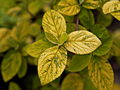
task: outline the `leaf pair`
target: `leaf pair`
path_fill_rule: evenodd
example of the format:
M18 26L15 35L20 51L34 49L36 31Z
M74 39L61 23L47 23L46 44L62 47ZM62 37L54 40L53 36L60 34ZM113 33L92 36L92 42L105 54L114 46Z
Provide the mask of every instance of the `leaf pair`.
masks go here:
M118 0L113 1L115 0L107 2L103 5L103 9L102 7L104 14L108 14L109 13L113 16L120 21L120 1Z
M49 43L44 43L44 45L43 46L43 42L42 43L38 43L42 40L36 42L31 45L27 47L27 51L29 54L37 57L40 56L39 58L38 65L38 72L42 85L46 84L52 81L61 75L61 74L64 70L67 63L67 53L66 49L71 52L75 53L76 54L88 54L92 52L101 45L101 41L93 34L90 32L85 30L77 31L73 32L68 35L67 36L66 29L66 23L63 16L59 13L53 10L48 10L43 17L43 22L42 24L44 29L45 35L48 40L49 41L43 41L46 42L50 41L52 43L57 45L53 47L51 47ZM32 53L33 51L33 55ZM49 48L50 47L52 48Z

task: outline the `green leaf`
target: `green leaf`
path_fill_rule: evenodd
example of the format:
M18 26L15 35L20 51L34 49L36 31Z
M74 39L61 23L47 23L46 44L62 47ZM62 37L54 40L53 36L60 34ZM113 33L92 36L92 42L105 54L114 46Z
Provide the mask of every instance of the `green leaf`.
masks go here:
M88 29L94 25L95 23L94 16L91 10L88 10L84 8L82 8L80 13L79 16L80 21L82 25Z
M9 37L10 31L9 30L5 28L1 28L0 31L0 53L3 52L4 52L9 49L9 46L7 41Z
M70 16L77 15L75 14L79 13L80 9L79 5L77 1L78 0L62 0L58 3L57 10L57 11L63 14Z
M27 61L28 59L28 64L37 66L38 64L38 58L31 57L28 57Z
M26 75L27 71L27 61L26 60L28 59L23 58L22 61L22 63L18 73L17 74L19 78L22 78Z
M11 28L16 24L17 18L16 16L12 16L5 13L4 12L0 12L0 27L4 27Z
M74 19L74 16L69 16L63 15L65 19L65 21L69 23L73 23Z
M34 15L38 13L42 8L42 4L41 1L37 0L36 0L32 2L28 5L28 10Z
M22 90L17 83L14 82L10 82L9 85L9 90Z
M74 31L75 31L76 27L76 24L72 23L67 23L67 32L68 34ZM86 28L81 25L78 25L78 30L86 30Z
M76 31L69 34L68 39L66 43L64 45L67 50L76 54L88 54L92 52L98 48L101 44L101 42L95 35L88 31L82 30L78 31Z
M112 36L110 35L108 31L104 26L98 24L94 25L91 29L92 33L94 33L99 39L100 37L101 42L102 40L102 45L97 49L93 52L93 54L98 56L102 56L108 53L110 50L112 46L113 42Z
M100 57L93 57L89 65L88 64L88 68L89 76L96 88L98 88L98 90L111 90L113 86L114 78L114 76L113 71L111 66L107 60Z
M71 58L73 59L71 60L69 65L67 69L68 71L73 72L77 72L82 70L87 67L90 62L91 58L91 55L75 55Z
M23 82L22 83L25 87L24 86L25 90L37 90L41 89L41 86L39 78L37 74L38 73L32 73L30 74L25 77Z
M59 77L62 73L64 70L67 63L67 53L66 49L62 47L61 47L56 46L52 47L44 51L40 56L38 63L38 74L40 78L41 84L43 85L47 84L52 81Z
M42 40L37 41L32 44L29 45L25 47L27 53L32 56L38 58L45 49L46 51L46 49L51 47L52 46L54 45L49 42L41 39Z
M84 8L91 9L95 9L99 7L100 7L100 3L99 0L85 0L82 5Z
M41 37L40 33L44 31L41 30L41 26L39 24L35 23L34 23L32 24L31 25L29 34L31 34L29 35L36 37L34 36L40 35Z
M6 11L7 10L13 6L15 5L15 0L10 1L12 0L4 0L6 1L0 0L0 13L2 11Z
M107 14L103 14L103 12L99 12L98 16L97 17L97 24L100 24L106 27L110 26L111 22L112 24L113 19L111 15L109 14L105 15Z
M84 84L84 83L79 74L75 73L70 73L72 74L67 75L63 81L62 83L61 90L83 90Z
M99 90L96 88L95 87L90 79L86 78L88 79L85 79L85 81L84 90Z
M55 44L58 44L60 40L61 35L66 32L66 24L65 20L63 16L57 12L53 10L50 10L46 12L43 17L42 25L44 29L46 37L49 41Z
M21 66L22 60L21 62L22 59L21 54L19 52L11 51L10 51L3 60L1 66L1 70L2 76L4 81L7 82L13 78L18 72Z

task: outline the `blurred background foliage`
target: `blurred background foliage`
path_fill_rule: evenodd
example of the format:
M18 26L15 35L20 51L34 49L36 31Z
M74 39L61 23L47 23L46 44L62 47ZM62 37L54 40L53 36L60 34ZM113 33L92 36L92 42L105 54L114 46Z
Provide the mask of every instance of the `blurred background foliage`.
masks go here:
M61 76L62 77L60 77L49 84L44 86L40 86L40 81L38 77L37 70L37 58L34 58L28 55L25 51L26 46L34 42L44 38L44 34L41 26L43 13L50 8L54 8L55 6L60 0L0 0L0 72L0 90L61 90L59 89L66 90L97 90L91 81L88 77L88 73L86 67L83 71L82 67L83 68L87 66L82 66L78 68L76 65L75 70L78 69L77 73L70 73L70 71L74 71L74 68L71 68L73 64L74 67L77 61L78 62L77 60L82 58L84 57L75 56L71 58L75 61L71 64L72 60L67 64L71 66L65 70ZM118 21L110 15L106 15L102 13L101 9L90 10L83 8L84 7L86 7L86 4L84 3L79 16L80 24L77 29L90 29L96 31L94 30L100 31L96 28L100 27L103 31L107 28L111 33L113 37L114 42L113 43L111 51L113 56L109 59L110 62L113 68L115 75L115 81L114 90L119 90L120 86L120 22ZM67 33L69 33L75 30L76 26L76 16L66 16L64 15L67 25L68 30ZM104 49L108 49L111 44L110 40L107 39L102 41L106 44L104 44ZM97 51L93 53L97 55L99 54ZM91 56L85 56L87 60ZM83 3L81 2L85 0L79 0L79 3ZM87 62L81 61L82 63L86 63L87 65ZM70 53L70 58L72 54ZM95 33L97 32L92 32Z

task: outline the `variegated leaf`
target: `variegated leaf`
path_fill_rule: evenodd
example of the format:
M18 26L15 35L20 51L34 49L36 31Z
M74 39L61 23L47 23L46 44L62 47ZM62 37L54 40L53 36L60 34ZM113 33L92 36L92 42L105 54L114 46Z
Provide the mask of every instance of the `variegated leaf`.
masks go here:
M111 13L115 12L120 10L120 1L114 0L107 2L104 4L102 10L103 8L103 12L104 14Z
M95 9L99 7L100 7L100 3L99 0L85 0L82 5L84 8L91 9Z
M30 55L36 58L38 58L43 51L51 47L52 46L54 45L49 42L41 39L42 40L39 40L35 42L34 43L29 45L25 47L25 51Z
M97 86L95 87L99 89L97 90L112 90L114 79L113 71L111 66L107 60L103 58L99 57L93 57L89 65L88 66L88 70L90 78L95 86Z
M65 46L67 50L76 54L88 54L92 52L96 49L101 45L101 42L95 35L88 31L82 30L81 31L77 31L73 32L68 35L68 39L66 43L65 42Z
M47 84L52 81L59 77L62 73L64 70L67 63L67 53L66 49L62 47L61 47L56 46L52 47L44 51L41 55L38 62L38 74L40 78L41 84L43 85Z
M111 15L115 17L116 19L120 21L120 11L115 12L111 13Z
M1 28L0 31L0 53L3 52L4 52L9 49L8 41L7 41L10 36L10 31L9 30L5 28Z
M50 11L47 11L43 17L42 24L43 27L46 35L46 38L51 42L55 44L58 44L60 40L59 40L62 34L66 32L66 23L64 17L59 13L53 10L48 10Z
M77 0L61 0L58 4L57 8L60 13L70 16L75 15L76 15L78 12L79 14L80 8L78 4Z

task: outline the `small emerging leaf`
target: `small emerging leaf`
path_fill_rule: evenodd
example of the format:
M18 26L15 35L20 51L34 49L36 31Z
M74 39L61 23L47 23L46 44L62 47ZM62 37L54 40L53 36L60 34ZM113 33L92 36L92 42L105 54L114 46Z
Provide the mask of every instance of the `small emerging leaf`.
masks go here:
M101 42L95 35L88 31L82 30L80 31L76 31L69 34L67 42L66 41L65 46L67 50L76 54L88 54L92 52L98 48L101 44Z
M53 47L48 49L43 52L40 56L38 63L38 74L40 78L41 84L43 85L47 84L52 81L59 77L62 73L64 70L67 63L67 53L66 49L62 47L55 46Z
M47 41L41 39L41 40L34 42L34 43L27 46L26 45L26 49L25 47L27 53L32 56L38 58L42 52L48 48L49 48L54 45L52 45L52 44Z

